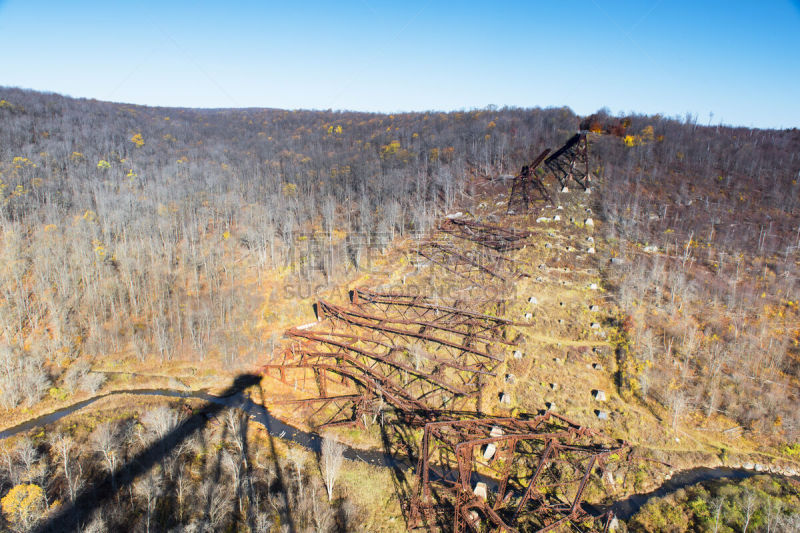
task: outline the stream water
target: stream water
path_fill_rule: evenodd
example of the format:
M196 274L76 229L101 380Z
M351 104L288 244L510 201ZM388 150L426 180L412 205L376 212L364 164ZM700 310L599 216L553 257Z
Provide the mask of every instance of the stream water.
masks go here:
M317 434L304 431L289 425L276 418L263 406L255 403L241 391L227 396L217 396L201 391L180 391L165 389L133 389L135 390L115 391L85 400L51 413L40 416L0 432L0 440L55 422L104 398L115 395L127 394L143 396L161 396L175 398L195 398L216 404L239 408L248 414L252 420L264 426L270 435L298 444L315 453L320 453L322 438ZM652 497L662 497L700 482L725 478L738 480L757 475L756 471L723 467L708 468L704 466L675 473L672 478L666 481L657 489L649 493L632 495L609 506L619 518L627 520L631 517ZM405 468L413 466L407 458L398 458L379 451L345 447L344 458L384 467Z

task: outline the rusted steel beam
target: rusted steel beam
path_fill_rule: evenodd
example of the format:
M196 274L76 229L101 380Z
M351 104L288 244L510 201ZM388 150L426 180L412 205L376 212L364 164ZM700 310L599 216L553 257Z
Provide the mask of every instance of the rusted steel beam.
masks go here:
M347 308L321 301L317 303L321 316L344 321L353 325L382 332L387 332L433 342L462 351L467 352L499 362L503 360L485 350L480 350L471 346L477 342L483 344L488 347L489 343L498 342L496 339L472 332L465 332L453 327L433 322L386 317L380 317L365 313L359 307ZM445 337L436 336L437 333L450 334L461 342L454 342ZM431 330L430 334L425 332ZM507 342L503 344L512 344Z
M386 293L378 292L362 287L357 287L350 291L351 302L355 305L361 305L365 303L380 304L387 306L409 307L421 310L423 314L434 314L437 321L445 321L447 316L454 316L470 325L477 323L483 323L487 329L498 328L511 325L519 325L515 322L507 319L450 306L434 305L429 298L424 296L393 293Z
M454 266L461 265L472 267L467 273L472 273L474 268L480 272L499 279L505 282L509 281L508 277L502 274L495 269L488 267L485 263L460 252L456 247L446 245L433 241L428 241L421 244L414 250L417 254L442 267L450 272L466 279L472 279L470 275L458 271Z
M550 152L550 149L544 149L534 161L527 165L523 166L519 174L513 180L508 202L507 207L507 213L511 212L516 204L520 204L524 207L524 212L527 212L533 200L533 196L534 192L538 192L542 200L552 203L552 200L540 177L536 175L536 170L542 163Z
M358 394L352 394L350 395L342 395L326 397L305 398L299 399L290 399L273 401L269 402L274 405L291 404L303 404L320 403L344 401L351 402L363 398L363 396Z
M530 277L523 268L526 264L505 255L484 250L479 253L475 250L464 250L450 243L433 240L422 241L412 251L448 271L469 281L483 283L482 279L473 277L480 274L499 279L507 283L520 277Z
M397 358L398 352L410 352L412 348L403 343L403 335L397 335L398 343L393 339L381 339L376 337L372 331L354 327L349 324L343 325L351 332L347 333L334 331L314 331L315 333L332 338L341 338L347 347L358 344L370 346L370 350L364 350L364 355L368 355L379 349L385 350L385 354L377 354L381 357L389 358L393 356ZM414 356L431 363L435 367L445 367L468 373L487 376L497 376L494 372L487 370L485 364L475 364L461 363L458 359L453 357L447 358L435 355L427 351L415 349ZM290 329L284 333L290 338L295 337L294 332L303 330Z
M513 231L501 227L484 224L469 219L453 218L445 218L439 225L439 229L454 236L486 247L498 252L518 250L526 245L525 239L530 236L530 232Z
M322 388L331 373L346 377L352 385L365 388L376 396L385 396L390 405L401 410L426 410L454 405L462 399L474 398L480 394L477 376L494 374L487 370L487 363L459 364L457 360L447 360L441 357L429 357L435 362L431 365L427 364L428 359L419 359L416 367L397 347L363 336L332 331L320 331L312 329L289 329L286 336L295 341L290 351L297 357L297 361L275 365L264 365L263 369L273 375L280 371L284 382L288 382L284 374L291 368L305 368L315 372L320 397L328 397L328 392ZM441 371L444 367L453 369L452 374ZM320 309L328 309L323 304ZM464 351L459 347L459 354ZM365 378L359 381L358 376Z
M431 342L464 353L468 353L496 363L502 362L503 358L494 355L488 351L488 343L494 340L479 336L470 336L452 329L439 326L433 323L424 324L418 321L393 320L366 314L362 312L328 303L320 300L317 304L318 316L322 318L332 318L355 326L373 330ZM429 328L440 331L454 334L461 337L460 341L453 341L445 337L424 333L424 328ZM486 343L487 348L482 350L472 346L470 341L476 340ZM402 326L417 326L416 328Z
M588 141L586 132L582 131L572 136L565 144L545 160L545 165L551 173L555 176L562 188L567 187L569 181L572 180L579 184L584 190L588 189L587 182L591 180L589 169Z
M564 418L547 413L530 419L496 418L439 421L427 423L424 428L422 449L417 468L419 489L412 501L413 516L417 519L432 517L437 509L451 509L453 531L517 531L522 528L532 531L548 531L567 524L579 531L585 531L581 522L592 519L582 506L583 494L596 464L603 466L606 460L628 448L626 444L614 441ZM476 477L486 484L479 491L472 487ZM611 516L606 515L601 518L606 522Z

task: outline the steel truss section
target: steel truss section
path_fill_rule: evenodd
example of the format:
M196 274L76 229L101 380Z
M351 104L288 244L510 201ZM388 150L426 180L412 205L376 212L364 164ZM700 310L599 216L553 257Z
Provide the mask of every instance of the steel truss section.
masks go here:
M507 207L507 213L510 213L518 204L523 208L523 212L527 212L534 199L534 193L538 192L542 200L552 203L552 199L540 178L536 173L537 168L541 165L551 150L546 148L533 162L528 165L523 166L519 174L513 180Z
M510 343L506 339L510 333L509 326L520 325L528 325L495 316L468 310L461 308L461 302L456 301L450 305L442 305L434 303L434 299L426 296L409 294L379 292L361 287L350 290L350 299L352 304L364 309L373 309L387 316L394 315L406 319L412 318L460 329L467 335L485 335L495 342Z
M360 303L342 306L319 300L314 306L319 322L314 328L291 328L284 334L291 342L290 347L282 352L284 360L260 367L262 371L309 397L289 402L315 407L314 415L333 406L335 415L320 425L350 421L363 425L369 416L376 416L377 408L392 408L404 412L421 412L442 409L480 408L482 384L487 377L494 377L496 368L504 359L504 352L497 346L516 344L504 338L504 330L511 322L495 317L427 303L418 298L394 297L356 288L351 298ZM346 412L351 414L343 420L335 418Z
M473 220L460 218L444 218L439 225L439 229L454 236L486 247L498 252L518 250L526 246L526 239L530 236L529 232L513 230L481 223Z
M369 330L376 336L394 348L403 348L415 342L420 342L432 345L431 352L446 355L447 359L437 358L435 364L455 365L459 369L477 372L490 373L505 358L494 349L494 344L514 345L514 342L505 340L491 330L480 330L471 323L449 323L442 321L400 317L383 314L379 315L366 312L362 307L354 305L345 307L322 301L315 303L315 309L318 319L329 318L346 326Z
M589 189L587 184L591 179L589 171L588 145L587 134L584 130L572 136L565 144L544 161L546 167L556 178L563 189L568 186L568 181L573 180L585 190Z
M588 483L599 478L593 475L595 468L604 468L607 463L621 460L629 447L623 442L608 439L563 417L549 412L529 419L511 418L478 418L429 422L425 424L417 471L418 489L411 503L413 522L431 527L444 527L458 533L469 531L547 531L558 529L581 531L597 531L610 521L612 516L592 517L581 503Z
M413 251L420 256L449 272L471 282L482 283L487 278L494 278L507 283L522 277L529 277L522 267L523 263L504 255L486 250L465 250L449 242L433 240L428 240L420 243Z

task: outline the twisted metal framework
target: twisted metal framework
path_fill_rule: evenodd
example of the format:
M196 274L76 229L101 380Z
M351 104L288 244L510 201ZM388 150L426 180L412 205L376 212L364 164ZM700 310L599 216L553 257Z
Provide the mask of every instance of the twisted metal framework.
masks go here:
M502 342L507 338L508 326L519 325L529 325L491 315L462 309L460 302L456 302L449 306L434 303L434 299L426 296L411 294L378 292L362 287L350 290L350 299L353 305L366 309L373 309L386 315L396 314L403 318L414 317L465 329L466 334L482 334L490 336L492 340Z
M472 249L465 250L451 243L434 240L428 240L421 243L412 251L425 259L451 273L472 282L483 282L485 278L495 278L503 282L508 282L521 277L529 277L524 268L525 263L492 251Z
M351 298L356 302L346 307L319 300L314 307L320 322L310 329L292 328L284 334L292 341L289 348L283 351L283 361L262 366L261 371L312 397L286 401L315 407L314 415L326 412L332 405L334 413L321 424L356 423L364 426L369 416L375 418L382 408L391 407L404 412L417 412L441 409L463 409L479 407L482 381L495 375L495 368L505 359L498 346L511 346L515 342L505 339L505 329L512 322L499 318L422 301L418 298L354 289Z
M544 161L546 167L555 176L562 188L566 187L570 179L579 184L585 190L589 189L587 184L591 179L589 170L587 131L582 131L572 136L565 144Z
M545 149L533 162L528 165L523 166L519 174L513 180L506 213L510 213L516 205L524 206L524 212L528 211L530 205L533 201L533 193L538 192L542 200L552 203L552 200L540 177L536 175L536 170L542 163L550 152L550 149Z
M479 418L427 422L425 426L420 456L417 468L418 491L411 503L413 522L448 529L452 523L452 531L459 533L467 531L548 531L560 528L570 528L574 531L595 531L604 529L613 517L609 514L593 518L582 505L583 495L596 467L603 468L607 462L620 460L627 449L626 443L610 440L561 416L549 412L532 418Z
M439 229L454 236L492 249L498 252L502 252L521 249L526 245L526 239L530 236L530 232L519 231L480 223L473 220L460 218L446 218L439 225Z

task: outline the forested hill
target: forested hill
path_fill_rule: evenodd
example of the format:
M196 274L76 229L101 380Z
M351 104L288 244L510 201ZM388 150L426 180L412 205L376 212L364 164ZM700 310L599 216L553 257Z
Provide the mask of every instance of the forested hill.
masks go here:
M580 119L568 109L489 109L444 113L379 114L265 109L205 110L146 107L78 99L8 88L0 90L0 333L0 401L5 409L38 403L49 390L102 387L88 370L108 358L131 358L144 363L210 357L232 370L265 352L256 296L278 275L330 281L358 266L369 251L387 246L392 239L428 228L445 209L468 207L477 179L513 174L545 148L557 148L577 130ZM620 365L630 392L682 413L724 413L749 427L797 435L800 419L789 403L796 395L798 365L796 319L797 301L800 132L699 125L695 116L682 120L634 115L622 136L594 135L591 140L591 171L601 184L588 199L602 216L613 254L634 259L608 274L608 286L633 322L637 349Z
M4 342L0 392L3 408L36 404L52 384L62 385L64 369L75 366L78 377L87 375L87 364L72 364L83 358L97 363L109 358L167 361L177 356L202 359L211 354L231 370L265 349L258 331L258 285L276 274L327 280L357 265L370 249L386 246L392 237L425 229L442 209L462 199L467 173L509 172L541 145L559 142L573 131L578 120L568 109L506 110L391 115L322 111L165 109L107 103L13 89L0 89L0 203L2 268L0 325Z

